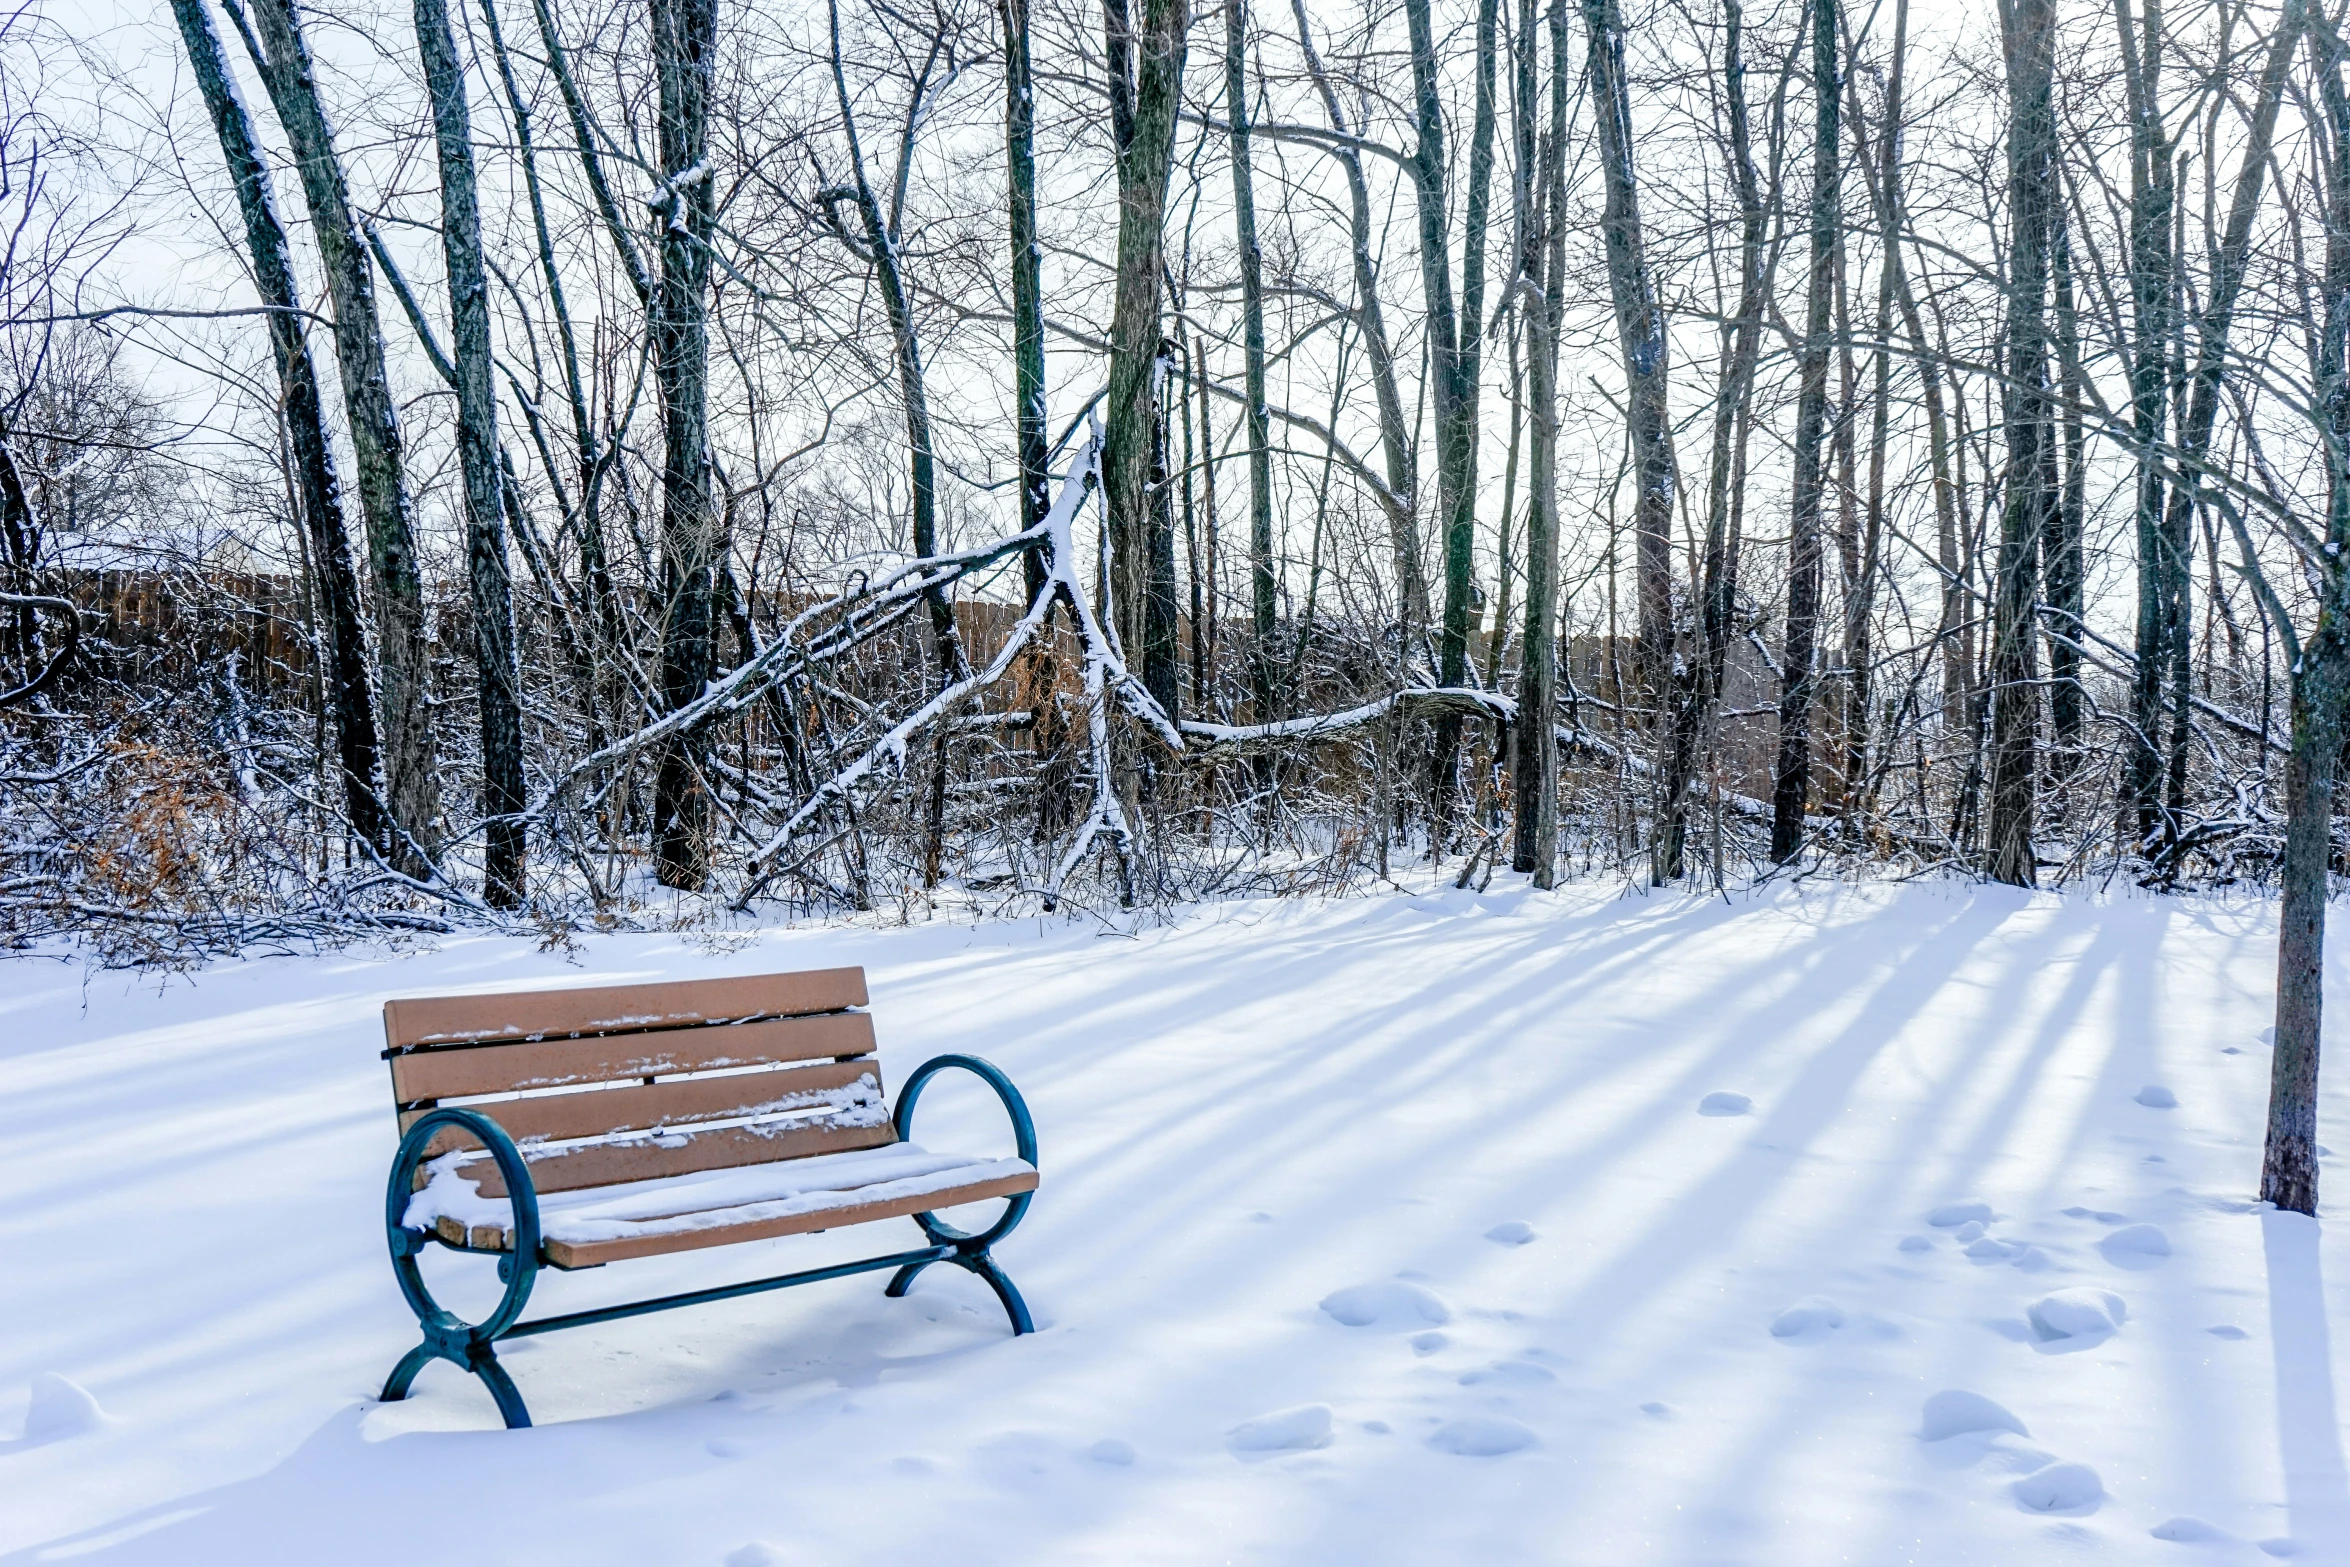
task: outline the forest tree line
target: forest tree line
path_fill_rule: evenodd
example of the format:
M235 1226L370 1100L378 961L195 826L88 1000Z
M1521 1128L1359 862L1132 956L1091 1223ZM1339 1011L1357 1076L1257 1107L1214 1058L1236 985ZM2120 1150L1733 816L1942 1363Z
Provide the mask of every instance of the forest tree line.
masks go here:
M2314 1085L2318 970L2349 675L2350 79L2339 3L2002 0L1994 15L1898 0L1403 0L1389 4L1019 0L413 0L412 7L172 0L169 26L92 28L31 2L0 26L0 522L1 927L21 941L65 930L133 959L353 930L718 917L728 910L1125 905L1423 877L1616 875L1717 888L1771 874L1954 873L2012 883L2268 884L2283 893L2279 1073ZM2296 1122L2271 1149L2275 1191L2315 1193L2312 1136Z

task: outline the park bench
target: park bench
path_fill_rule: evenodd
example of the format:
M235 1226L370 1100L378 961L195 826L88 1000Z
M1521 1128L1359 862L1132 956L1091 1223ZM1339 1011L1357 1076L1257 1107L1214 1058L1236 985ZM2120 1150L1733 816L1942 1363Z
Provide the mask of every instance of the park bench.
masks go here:
M886 1108L863 970L841 968L753 977L390 1001L385 1006L386 1051L402 1136L387 1188L386 1227L395 1274L424 1336L391 1373L381 1398L400 1401L426 1363L444 1358L482 1379L510 1428L529 1425L527 1406L494 1352L499 1341L876 1270L895 1269L885 1293L896 1298L933 1262L963 1266L992 1287L1018 1335L1033 1330L1026 1304L989 1252L1020 1221L1038 1183L1034 1129L1022 1097L999 1069L971 1055L946 1054L923 1063ZM529 1320L521 1318L540 1268L568 1269L911 1216L927 1242L918 1248L741 1283ZM916 1100L932 1076L952 1068L975 1074L993 1088L1013 1122L1015 1159L934 1155L907 1140ZM504 1294L486 1318L469 1324L433 1299L417 1259L429 1245L496 1257ZM969 1233L939 1221L934 1211L999 1197L1009 1202L992 1226Z

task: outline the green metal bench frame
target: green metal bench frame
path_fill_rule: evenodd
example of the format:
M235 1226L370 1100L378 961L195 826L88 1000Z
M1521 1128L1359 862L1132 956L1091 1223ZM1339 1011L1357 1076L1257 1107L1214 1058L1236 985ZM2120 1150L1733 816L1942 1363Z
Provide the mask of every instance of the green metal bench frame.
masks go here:
M884 1294L901 1298L921 1271L942 1261L966 1269L990 1285L1018 1337L1035 1329L1021 1294L991 1257L991 1248L1017 1228L1035 1192L1014 1193L996 1222L978 1233L962 1232L926 1211L913 1215L930 1244L916 1249L736 1284L522 1321L543 1259L539 1201L525 1160L508 1132L484 1114L457 1106L430 1109L408 1128L393 1162L386 1197L386 1234L396 1280L419 1323L423 1341L401 1358L383 1387L382 1402L403 1401L422 1369L434 1359L446 1360L480 1378L493 1397L508 1429L532 1425L521 1393L494 1353L497 1342L886 1269L896 1269ZM460 1128L486 1145L504 1180L513 1206L512 1250L494 1253L452 1244L435 1231L410 1229L403 1222L426 1151L437 1133ZM417 1260L429 1243L475 1255L495 1255L504 1292L496 1308L479 1322L467 1323L437 1302L422 1276ZM899 1141L906 1141L919 1094L933 1076L950 1068L971 1072L993 1088L1011 1119L1019 1159L1035 1167L1038 1153L1033 1122L1023 1098L1002 1070L976 1056L949 1053L924 1062L901 1087L892 1120Z

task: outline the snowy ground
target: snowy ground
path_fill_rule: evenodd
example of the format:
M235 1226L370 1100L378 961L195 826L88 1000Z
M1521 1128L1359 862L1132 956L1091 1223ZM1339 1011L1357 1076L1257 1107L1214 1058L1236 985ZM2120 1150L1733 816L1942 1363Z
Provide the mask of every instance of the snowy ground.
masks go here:
M518 941L455 940L428 954L231 963L163 986L36 960L0 964L0 1562L669 1563L1965 1563L2350 1561L2350 1509L2330 1344L2350 1282L2343 1232L2251 1206L2266 1078L2273 916L2258 908L1915 887L1716 902L1521 892L1219 908L1132 938L1061 925L782 932L726 954L666 936L593 939L571 960ZM508 1361L542 1425L508 1435L474 1382L436 1364L406 1406L369 1397L414 1332L385 1265L379 1213L394 1130L376 1020L392 995L865 963L892 1081L932 1050L977 1049L1025 1086L1042 1133L1043 1192L1003 1254L1042 1330L1015 1342L978 1280L936 1269L898 1303L870 1276L517 1343ZM904 1223L541 1278L543 1311L782 1270L913 1238ZM1001 1120L940 1087L920 1133L933 1147L1002 1151ZM2324 1134L2350 1149L2337 1090Z

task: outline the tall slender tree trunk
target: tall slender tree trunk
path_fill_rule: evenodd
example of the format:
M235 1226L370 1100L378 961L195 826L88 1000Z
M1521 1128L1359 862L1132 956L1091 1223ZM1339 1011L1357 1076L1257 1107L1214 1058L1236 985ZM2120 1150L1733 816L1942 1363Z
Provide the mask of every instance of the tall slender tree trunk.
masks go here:
M1172 560L1172 536L1161 542L1154 532L1172 519L1154 494L1154 475L1162 471L1159 410L1166 364L1160 329L1166 198L1172 170L1189 13L1185 0L1141 0L1141 23L1135 30L1126 0L1104 0L1113 65L1113 112L1120 204L1110 377L1105 411L1104 482L1109 524L1111 622L1127 657L1140 659L1143 683L1170 716L1176 713L1179 678L1170 598L1153 592L1158 559Z
M1837 0L1812 0L1809 10L1815 114L1806 326L1798 357L1798 400L1778 745L1770 852L1775 864L1792 860L1802 846L1810 792L1811 714L1815 694L1817 625L1821 584L1823 451L1827 435L1829 357L1832 341L1834 267L1840 219L1841 88Z
M209 15L200 0L173 0L172 7L197 84L212 120L237 197L278 373L295 499L325 629L323 696L331 714L346 817L354 831L378 856L392 853L391 825L381 802L377 727L359 610L358 592L316 370L302 329L303 311L268 172Z
M1250 498L1249 544L1251 625L1250 670L1256 722L1270 721L1275 717L1274 668L1278 602L1273 533L1269 411L1267 407L1263 264L1257 229L1251 147L1250 104L1246 56L1248 24L1247 0L1226 0L1225 93L1231 155L1235 228L1241 288L1246 439Z
M2085 539L2087 504L2086 430L2083 410L2088 390L2082 364L2070 231L2059 192L2052 253L2057 371L2062 403L2058 411L2063 476L2047 515L2052 525L2044 546L2047 605L2055 621L2049 642L2051 727L2054 750L2051 771L2051 804L2063 811L2071 778L2081 759L2086 707L2078 646L2086 607Z
M2034 885L2040 695L2035 656L2040 550L2055 497L2048 481L2054 434L2048 390L2048 302L2050 259L2055 223L2054 0L2017 0L2007 13L2005 47L2009 105L2009 233L2004 370L2005 473L2002 489L2001 533L1994 582L1991 688L1991 791L1986 874L2018 887Z
M525 808L519 677L497 440L487 275L482 249L478 193L464 78L444 0L415 0L414 17L423 69L433 110L442 199L442 237L452 311L451 357L458 401L457 440L466 496L468 577L475 636L485 824L485 895L492 906L517 906L524 896Z
M2328 137L2322 165L2325 249L2313 414L2325 438L2328 511L2323 558L2309 574L2322 586L2311 636L2295 647L2285 624L2292 661L2292 745L2286 768L2287 832L2282 866L2275 1038L2260 1197L2282 1209L2315 1215L2319 1192L2317 1117L2324 967L2324 936L2332 854L2333 804L2350 692L2350 522L2350 93L2342 78L2350 53L2323 17L2311 30L2310 55Z
M440 802L422 591L411 509L403 478L403 435L386 373L385 351L367 252L350 209L346 179L320 99L309 50L290 0L253 0L260 47L252 52L292 148L335 314L335 344L368 553L379 677L385 799L392 825L391 861L411 876L429 876L441 848ZM230 0L229 14L242 25L242 11Z
M1035 116L1030 0L1000 0L999 9L1005 39L1007 192L1014 327L1015 414L1021 527L1025 530L1041 525L1051 505L1042 295L1042 248L1038 232L1034 135ZM1046 584L1046 563L1037 550L1025 557L1026 595L1032 600Z
M1530 500L1527 531L1525 625L1517 697L1515 780L1516 812L1513 865L1545 890L1556 884L1558 752L1555 734L1558 546L1557 377L1564 314L1566 139L1570 106L1567 7L1562 3L1551 5L1548 18L1551 76L1550 130L1540 154L1540 190L1521 251L1536 300L1529 314ZM1521 101L1532 98L1521 75Z
M1677 488L1669 415L1669 343L1665 319L1649 265L1639 205L1624 49L1624 23L1618 0L1583 0L1583 18L1589 37L1589 74L1605 190L1602 230L1611 295L1626 380L1626 404L1635 493L1634 518L1640 695L1661 741L1665 733L1664 710L1670 692L1674 633L1670 535ZM1652 880L1661 873L1664 831L1652 831ZM1658 826L1670 814L1659 792Z
M2148 705L2139 725L2145 736L2163 735L2159 758L2140 757L2132 775L2142 824L2141 841L2158 840L2162 850L2174 846L2184 805L2187 763L2192 741L2190 667L2193 519L2200 485L2192 476L2209 460L2237 302L2249 266L2251 242L2271 158L2277 120L2308 13L2307 0L2284 0L2255 94L2244 151L2198 321L2196 360L2183 400L2174 467L2189 475L2187 482L2171 485L2152 548L2158 645L2140 649L2137 698Z
M2137 473L2134 515L2137 570L2134 669L2124 791L2135 813L2135 834L2142 848L2156 841L2161 833L2162 679L2175 596L2164 522L2167 482L2161 447L2169 419L2170 343L2175 329L2172 234L2176 160L2164 129L2159 94L2165 42L2159 0L2149 0L2141 18L2132 17L2130 0L2114 0L2132 133L2128 268L2132 303L2131 386Z
M672 711L701 695L715 671L715 576L723 551L719 513L713 502L708 446L708 354L707 289L715 210L707 133L716 43L716 0L651 0L651 38L657 87L660 218L659 277L652 291L650 337L664 425L660 551L662 701ZM654 804L657 874L662 884L688 890L704 887L710 870L710 805L702 765L704 743L696 734L669 739L660 750Z
M1495 90L1499 0L1480 0L1475 33L1475 92L1464 222L1462 275L1457 308L1450 277L1448 166L1435 28L1428 0L1406 0L1418 136L1411 162L1424 297L1428 321L1431 401L1435 418L1444 590L1438 641L1437 680L1448 687L1466 682L1472 615L1475 507L1484 278L1496 125ZM1448 832L1457 798L1457 761L1462 719L1449 711L1438 719L1431 756L1431 799L1439 837Z

